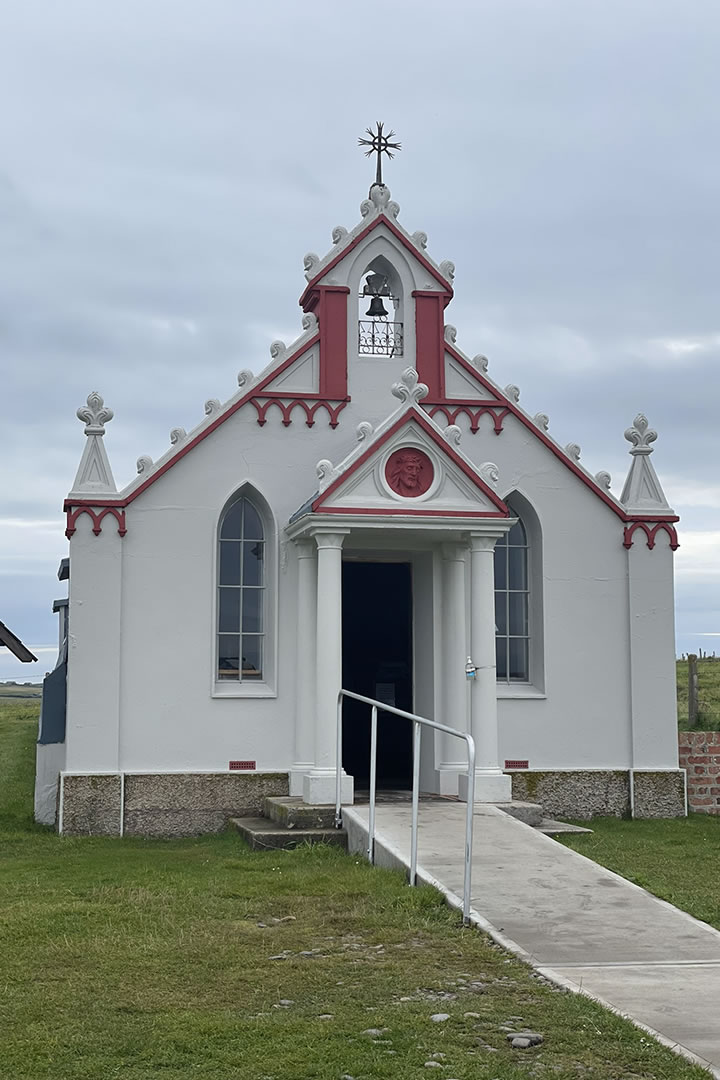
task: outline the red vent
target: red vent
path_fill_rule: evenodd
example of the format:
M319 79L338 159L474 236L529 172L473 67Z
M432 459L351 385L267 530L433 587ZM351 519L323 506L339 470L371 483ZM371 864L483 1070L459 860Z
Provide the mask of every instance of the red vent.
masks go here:
M240 770L250 770L248 771L256 770L256 761L252 760L231 760L229 763L229 770L239 771Z
M528 769L529 765L528 760L505 759L504 769Z

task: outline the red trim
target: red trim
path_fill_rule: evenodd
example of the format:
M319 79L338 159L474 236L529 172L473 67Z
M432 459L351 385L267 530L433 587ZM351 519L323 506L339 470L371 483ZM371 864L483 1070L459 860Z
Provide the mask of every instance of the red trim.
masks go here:
M115 505L99 504L103 509L97 514L93 508L99 505L94 502L90 504L84 503L77 505L72 509L70 505L66 504L67 516L67 525L65 534L68 539L75 533L77 519L83 514L88 513L93 523L92 533L96 536L100 535L102 528L102 521L109 514L113 515L118 523L118 534L122 537L127 533L126 524L125 510Z
M395 223L381 213L363 229L358 233L356 237L324 266L315 277L311 279L299 301L300 306L305 310L313 310L309 305L312 299L311 294L321 280L341 261L351 252L376 228L381 225L385 225L391 232L422 266L429 273L436 279L443 288L448 297L448 303L453 294L452 287L439 271L404 234Z
M446 457L450 458L472 483L488 498L504 517L509 517L509 511L506 505L463 459L458 455L423 413L414 411L404 413L389 429L358 458L349 470L338 477L312 505L313 512L317 512L321 507L323 502L336 490L400 430L411 423L416 423L426 432Z
M670 520L658 520L653 518L647 520L635 520L624 529L624 539L623 546L629 550L633 544L633 535L637 529L643 530L647 539L647 546L651 551L654 547L657 534L660 530L666 532L669 538L671 550L675 551L679 547L679 543L676 530ZM680 520L676 517L671 520L675 521ZM649 526L655 521L654 527Z
M485 403L480 405L463 402L457 405L455 401L450 404L423 401L423 405L428 408L430 417L434 417L436 413L441 412L445 415L448 425L454 424L459 414L464 414L470 419L470 430L473 435L478 431L480 417L487 413L493 417L494 432L497 436L502 432L504 418L508 415L510 410L500 403Z
M323 398L319 398L315 395L299 394L288 400L289 395L284 395L284 401L278 392L270 392L262 398L254 397L250 400L258 415L257 423L261 427L265 425L267 411L273 404L281 410L283 426L289 426L292 421L291 413L296 406L300 406L305 411L307 427L313 427L315 422L315 413L322 407L327 410L329 417L329 426L334 429L338 426L338 415L347 405L349 398L345 398L339 402L333 403Z
M432 398L445 398L444 313L444 295L440 293L422 294L416 291L412 294L415 299L416 350L416 361L415 365L420 381L428 386L429 393Z
M395 508L377 508L361 507L357 508L335 507L323 507L317 512L321 514L346 514L392 516L416 516L425 518L429 517L458 518L472 519L479 518L490 518L494 519L508 517L509 513L489 511L457 511L410 509L399 506ZM315 511L315 504L312 509Z

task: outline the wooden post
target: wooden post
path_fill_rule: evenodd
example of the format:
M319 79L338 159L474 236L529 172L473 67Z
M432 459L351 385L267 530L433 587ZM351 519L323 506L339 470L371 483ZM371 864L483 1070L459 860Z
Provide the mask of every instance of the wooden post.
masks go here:
M688 722L691 728L697 723L698 715L698 685L697 654L688 654Z

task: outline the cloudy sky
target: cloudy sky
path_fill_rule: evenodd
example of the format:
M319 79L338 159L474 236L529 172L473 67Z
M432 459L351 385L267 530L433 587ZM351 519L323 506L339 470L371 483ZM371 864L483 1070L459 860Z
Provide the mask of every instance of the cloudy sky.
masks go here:
M334 225L354 226L373 171L355 144L363 129L379 117L397 130L404 149L385 173L407 229L427 231L432 255L456 262L456 298L448 312L464 351L489 355L495 381L519 383L525 408L549 413L554 437L580 443L588 469L609 468L618 494L629 460L622 432L641 409L660 432L653 461L682 522L677 565L678 650L713 649L720 630L720 483L718 253L720 10L716 0L399 0L352 5L330 0L252 4L230 0L0 0L0 362L2 366L0 500L0 615L41 657L32 667L0 657L0 678L34 679L54 664L56 569L66 551L61 510L85 441L74 411L97 388L116 413L105 439L119 487L133 478L138 455L160 456L172 426L192 427L202 418L205 399L232 395L238 368L263 368L271 340L297 336L304 252L328 250Z

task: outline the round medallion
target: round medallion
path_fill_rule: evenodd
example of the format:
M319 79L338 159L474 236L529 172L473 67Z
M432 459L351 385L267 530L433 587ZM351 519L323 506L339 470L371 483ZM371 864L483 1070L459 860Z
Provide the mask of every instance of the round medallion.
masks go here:
M390 488L397 494L403 497L412 498L418 497L427 492L433 482L434 470L430 458L422 451L412 446L394 451L388 459L385 470L385 477Z

